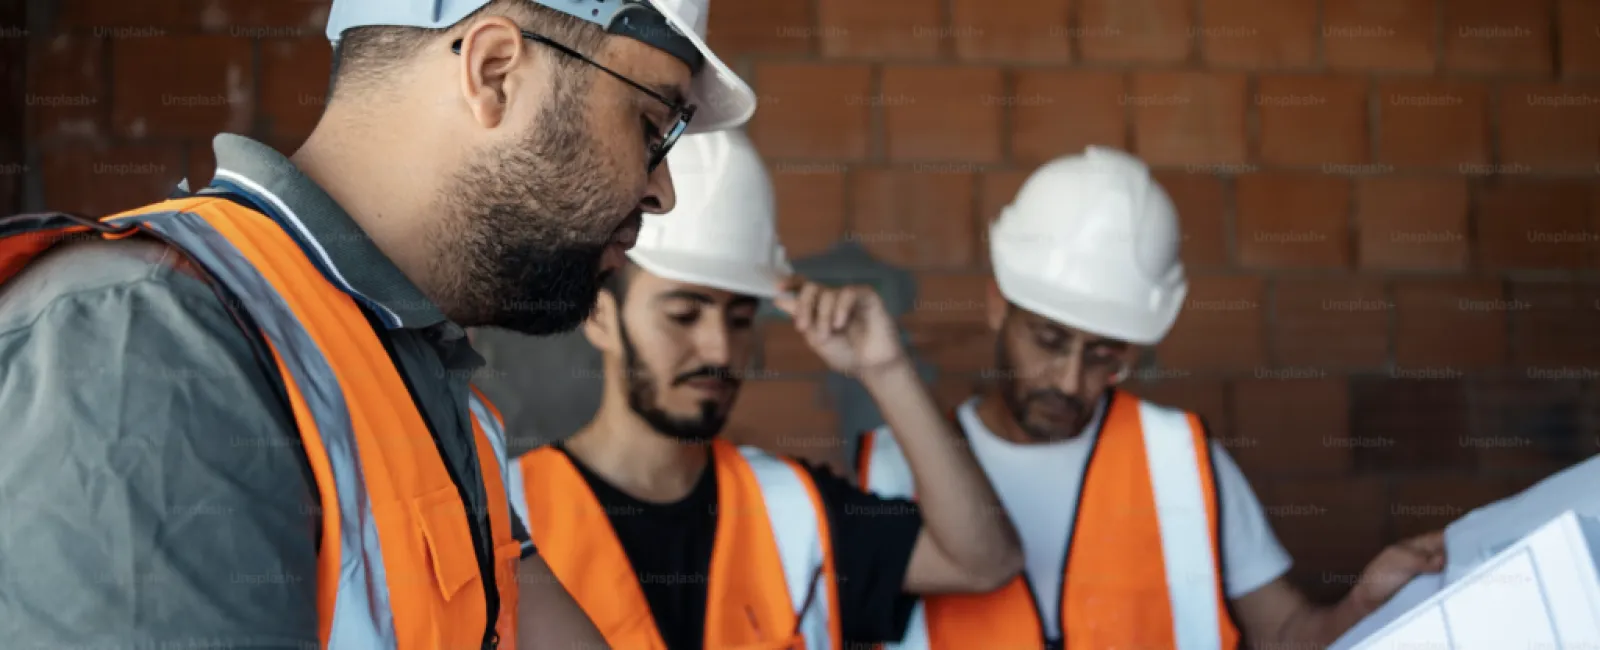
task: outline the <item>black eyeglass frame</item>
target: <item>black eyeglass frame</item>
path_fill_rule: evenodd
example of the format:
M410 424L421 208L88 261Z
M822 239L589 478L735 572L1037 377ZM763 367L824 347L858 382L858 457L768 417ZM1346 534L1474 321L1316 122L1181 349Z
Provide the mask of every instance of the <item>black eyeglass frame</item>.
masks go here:
M647 164L647 172L653 173L687 128L695 113L697 106L683 102L673 102L659 93L597 62L565 45L543 36L526 30L520 30L521 35L528 40L543 44L600 70L668 107L672 112L669 118L671 125L665 132L658 134L659 142L650 145L650 155ZM451 44L452 53L459 54L463 39L458 39Z

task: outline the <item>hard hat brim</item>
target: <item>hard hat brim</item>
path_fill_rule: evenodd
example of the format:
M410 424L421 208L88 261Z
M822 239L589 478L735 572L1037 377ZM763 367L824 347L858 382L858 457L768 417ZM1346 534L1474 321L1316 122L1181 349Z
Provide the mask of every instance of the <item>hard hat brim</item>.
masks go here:
M1149 308L1140 308L1126 304L1094 299L1036 280L1023 273L1015 271L996 260L994 264L994 275L1001 294L1014 305L1066 326L1092 334L1139 345L1155 345L1163 339L1175 323L1187 294L1187 282L1181 282L1167 291L1160 304Z
M685 130L685 134L707 133L735 128L744 125L753 115L757 107L757 99L753 89L713 52L712 48L688 25L674 11L661 7L659 3L652 2L661 15L683 36L691 42L704 58L704 67L692 80L687 101L696 106L696 113Z
M635 249L627 253L630 260L651 274L670 280L698 285L764 299L771 299L777 296L779 283L792 273L786 263L777 267L761 264L707 257L668 251L650 251Z

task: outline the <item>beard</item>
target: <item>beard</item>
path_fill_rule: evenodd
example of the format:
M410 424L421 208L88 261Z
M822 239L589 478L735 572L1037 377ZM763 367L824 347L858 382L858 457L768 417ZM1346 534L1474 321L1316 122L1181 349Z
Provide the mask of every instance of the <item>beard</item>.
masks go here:
M441 200L448 211L434 277L448 278L447 313L463 327L494 326L538 337L575 330L592 312L604 278L600 272L608 243L625 216L640 217L636 201L626 193L619 173L601 161L603 146L586 128L583 117L581 74L565 80L558 78L555 91L541 111L538 126L524 140L480 153L455 176Z
M996 363L1001 384L1000 392L1007 409L1024 434L1033 441L1040 442L1060 441L1077 436L1087 424L1090 412L1086 403L1079 397L1067 395L1053 388L1027 389L1020 381L1006 341L1006 336L1003 332L997 337L996 352ZM1068 413L1066 427L1044 422L1044 418L1034 418L1034 409L1047 407Z
M626 373L626 388L629 407L659 433L684 443L703 444L717 437L725 426L731 407L724 408L714 400L702 400L698 405L699 412L693 416L675 416L659 406L658 380L641 362L619 318L618 323ZM740 380L726 367L705 366L674 378L670 385L676 386L692 379L703 377L716 377L731 382L733 394L737 395Z

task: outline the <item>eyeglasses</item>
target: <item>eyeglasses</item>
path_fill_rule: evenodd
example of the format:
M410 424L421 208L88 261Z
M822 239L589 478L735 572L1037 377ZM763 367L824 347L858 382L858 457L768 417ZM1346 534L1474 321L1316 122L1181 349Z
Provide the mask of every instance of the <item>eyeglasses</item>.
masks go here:
M671 101L657 92L627 77L604 66L567 46L540 35L521 29L521 35L525 38L550 47L566 55L584 62L598 69L667 106L671 111L669 119L670 127L664 132L656 134L659 140L649 146L649 158L647 164L647 172L653 172L665 158L667 154L686 130L696 110L694 105ZM459 54L462 40L458 38L451 46L454 53Z

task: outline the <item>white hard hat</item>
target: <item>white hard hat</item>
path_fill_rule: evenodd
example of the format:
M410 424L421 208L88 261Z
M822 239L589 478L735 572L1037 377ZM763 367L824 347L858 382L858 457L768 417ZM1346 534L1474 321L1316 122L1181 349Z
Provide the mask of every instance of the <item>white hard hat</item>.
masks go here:
M741 126L754 114L758 101L752 89L718 57L706 43L709 0L532 0L537 4L595 24L611 33L641 40L689 62L694 61L700 66L692 78L688 102L698 107L685 133L711 132ZM491 0L334 0L328 14L326 36L336 47L345 31L356 27L382 25L441 29L450 27L488 4ZM633 5L645 5L654 10L670 29L648 24L638 25Z
M1148 346L1159 342L1174 324L1187 292L1185 273L1178 254L1181 237L1175 207L1141 160L1119 150L1090 145L1083 154L1059 158L1036 170L990 228L991 258L1000 292L1013 304L1078 330Z
M773 186L760 155L742 129L683 136L667 156L676 192L676 205L670 213L644 216L636 245L627 254L635 264L660 277L763 298L775 297L778 283L793 272L778 238Z

